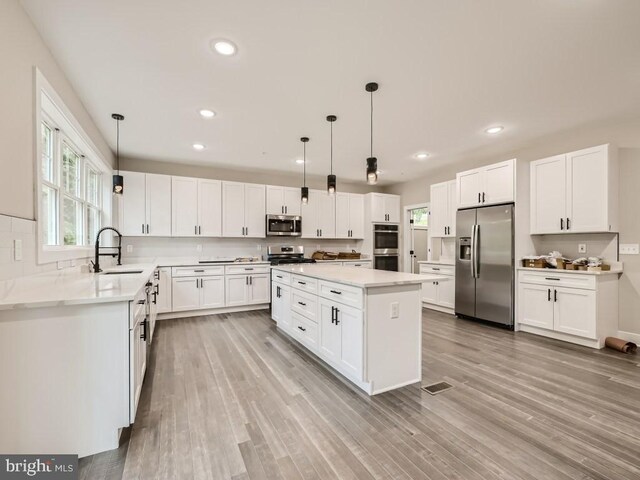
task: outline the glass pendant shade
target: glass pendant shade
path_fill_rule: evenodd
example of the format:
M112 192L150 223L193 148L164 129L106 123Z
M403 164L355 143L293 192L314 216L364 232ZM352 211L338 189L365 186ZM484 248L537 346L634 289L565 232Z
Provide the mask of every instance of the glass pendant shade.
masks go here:
M367 160L367 184L371 185L375 185L378 181L377 164L377 157L368 157Z

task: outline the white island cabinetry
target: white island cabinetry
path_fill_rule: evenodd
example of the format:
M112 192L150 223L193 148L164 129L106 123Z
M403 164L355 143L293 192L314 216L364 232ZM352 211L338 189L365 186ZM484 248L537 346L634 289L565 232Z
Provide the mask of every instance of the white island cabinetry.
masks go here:
M272 316L280 330L286 333L370 395L376 394L421 381L421 275L353 268L335 265L275 266L272 271Z

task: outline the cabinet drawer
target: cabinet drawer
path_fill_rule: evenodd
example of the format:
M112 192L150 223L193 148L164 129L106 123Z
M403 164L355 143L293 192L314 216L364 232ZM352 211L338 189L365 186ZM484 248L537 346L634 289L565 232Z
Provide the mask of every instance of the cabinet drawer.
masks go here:
M317 296L308 292L293 288L291 291L291 309L297 313L306 317L314 322L317 322Z
M419 271L420 274L437 274L453 276L455 275L455 266L451 265L424 264L420 264Z
M319 280L309 277L292 274L291 279L291 283L292 287L312 293L317 295L318 281Z
M273 282L277 282L281 284L290 285L291 281L291 274L286 272L276 270L272 270L272 274L271 277Z
M363 300L363 290L359 288L326 281L320 281L319 286L319 295L325 298L330 299L343 304L352 306L356 308L362 308Z
M557 271L543 272L531 272L520 270L518 279L520 283L536 284L550 286L561 287L580 288L584 289L595 290L596 286L596 279L594 275L563 273L557 273Z
M230 265L225 267L225 274L229 275L240 274L250 274L265 273L269 273L270 267L269 265Z
M318 329L317 324L294 312L292 312L292 332L294 337L300 341L310 349L317 352L318 340Z
M370 261L364 261L362 262L345 262L344 261L343 266L353 267L368 268L372 268L372 262Z
M184 277L199 276L197 277L216 275L224 275L224 266L195 266L193 267L172 267L172 277Z

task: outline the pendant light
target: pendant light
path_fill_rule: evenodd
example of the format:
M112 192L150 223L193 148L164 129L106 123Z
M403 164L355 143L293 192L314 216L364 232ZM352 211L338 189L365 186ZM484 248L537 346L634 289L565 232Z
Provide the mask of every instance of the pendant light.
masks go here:
M371 98L370 103L371 107L370 112L370 156L367 160L367 183L370 185L374 185L378 183L377 162L377 158L373 156L373 92L378 91L378 84L374 82L366 84L365 88L368 93L369 91Z
M123 189L124 185L123 177L119 171L119 127L120 121L124 120L124 116L120 114L115 113L111 115L113 119L116 120L117 130L116 158L117 175L113 175L113 194L123 194Z
M326 119L330 124L330 173L327 177L327 191L329 195L334 195L336 191L337 178L333 173L333 122L337 121L337 116L333 115L326 116Z
M309 196L309 190L306 184L306 144L310 139L307 137L301 137L301 142L303 142L303 185L301 188L301 204L308 204Z

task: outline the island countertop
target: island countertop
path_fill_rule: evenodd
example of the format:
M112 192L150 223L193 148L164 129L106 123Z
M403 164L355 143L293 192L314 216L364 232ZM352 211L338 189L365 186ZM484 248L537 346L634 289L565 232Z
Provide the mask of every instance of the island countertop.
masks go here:
M419 284L431 280L431 276L408 273L340 266L329 264L303 264L301 265L293 265L275 266L271 269L290 273L357 287L362 288L368 288L401 285Z

